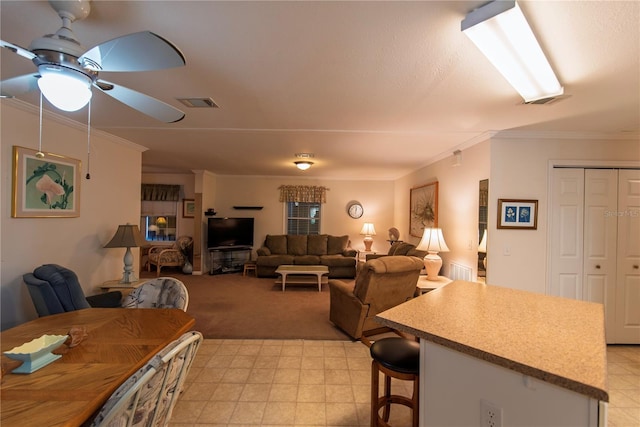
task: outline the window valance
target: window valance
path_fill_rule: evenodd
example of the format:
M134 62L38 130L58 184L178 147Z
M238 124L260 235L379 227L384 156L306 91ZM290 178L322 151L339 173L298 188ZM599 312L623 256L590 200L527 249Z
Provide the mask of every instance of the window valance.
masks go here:
M319 203L326 203L326 192L329 188L322 186L289 185L283 185L279 187L280 193L280 202L296 202Z
M180 197L180 185L154 184L141 184L141 201L178 201Z

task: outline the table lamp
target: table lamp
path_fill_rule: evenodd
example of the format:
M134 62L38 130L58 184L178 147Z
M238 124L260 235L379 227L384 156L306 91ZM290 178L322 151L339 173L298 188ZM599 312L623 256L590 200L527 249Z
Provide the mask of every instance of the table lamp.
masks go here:
M141 236L137 225L125 224L127 225L119 225L114 237L103 247L108 248L127 248L124 257L124 268L123 277L120 283L127 284L131 284L137 280L133 274L133 256L130 248L142 246L145 244L145 240Z
M372 236L376 234L374 226L372 223L364 223L364 224L360 232L361 235L365 235L365 237L363 241L365 246L365 251L369 252L370 250L371 252L371 248L373 241Z
M478 247L478 252L481 253L485 253L485 256L483 260L483 265L486 271L487 263L487 254L486 256L487 248L487 230L485 229L480 243Z
M442 260L438 253L439 252L448 252L449 250L443 237L442 230L438 228L425 228L422 238L416 249L423 251L427 251L428 253L424 258L424 263L427 274L426 280L438 281L438 274L442 266Z

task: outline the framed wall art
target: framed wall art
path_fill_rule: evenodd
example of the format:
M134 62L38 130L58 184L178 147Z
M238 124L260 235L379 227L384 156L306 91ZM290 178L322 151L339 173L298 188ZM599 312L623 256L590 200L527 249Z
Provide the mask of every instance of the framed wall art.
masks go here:
M533 230L537 229L537 210L538 200L509 199L498 199L498 220L497 229L529 229Z
M193 199L183 199L183 217L186 218L194 218L195 212L195 200Z
M438 181L412 188L410 192L410 236L422 237L424 228L430 228L437 227L438 223Z
M44 157L38 157L35 150L14 145L13 153L12 217L18 218L23 217L78 217L80 213L80 176L81 164L80 160L74 159L51 153L44 153Z

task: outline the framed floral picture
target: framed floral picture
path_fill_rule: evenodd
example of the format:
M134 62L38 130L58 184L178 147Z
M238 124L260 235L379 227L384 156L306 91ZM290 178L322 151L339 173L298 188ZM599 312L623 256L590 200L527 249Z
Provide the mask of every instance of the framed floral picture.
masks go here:
M80 160L74 159L51 153L39 153L35 150L14 145L13 153L12 217L78 217L80 213L80 174L81 164Z
M183 199L183 218L194 218L195 212L195 200L193 199Z
M422 237L424 228L430 228L437 227L438 223L438 181L412 188L410 192L410 236Z
M538 200L508 199L498 199L498 221L497 228L502 229L529 229L533 230L537 229L537 210Z

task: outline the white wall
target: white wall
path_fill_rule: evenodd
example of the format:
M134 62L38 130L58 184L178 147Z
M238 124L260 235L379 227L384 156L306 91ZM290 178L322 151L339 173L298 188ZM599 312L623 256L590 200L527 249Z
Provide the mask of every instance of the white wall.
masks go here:
M545 294L547 275L548 193L549 166L551 162L582 161L591 164L596 163L604 166L621 161L640 161L640 144L639 140L622 140L618 138L601 139L575 138L570 139L548 138L515 138L506 132L491 139L491 171L489 183L489 225L487 282L495 285L504 286ZM538 200L538 213L537 230L497 230L497 202L501 198Z
M124 249L103 249L120 224L138 224L140 211L141 146L97 132L91 132L91 180L85 180L87 143L86 126L66 120L64 116L45 114L43 130L43 151L81 160L82 176L80 187L80 216L76 218L11 218L12 162L12 145L38 149L39 114L31 107L14 100L1 100L0 105L1 174L2 178L1 232L0 241L3 249L0 270L1 329L5 329L38 317L22 279L22 275L45 263L56 263L72 269L78 276L86 296L97 293L96 287L105 281L122 277ZM138 250L134 248L135 272L139 271Z
M460 166L453 166L453 156L447 157L395 181L395 209L394 213L401 235L401 239L414 244L418 243L421 238L409 236L409 199L410 189L434 181L438 181L439 190L438 207L438 227L442 229L444 238L451 252L439 254L443 260L443 274L449 276L449 263L454 262L461 265L472 268L474 279L477 275L478 246L479 242L478 229L479 181L489 177L489 142L485 141L462 151L462 160Z

